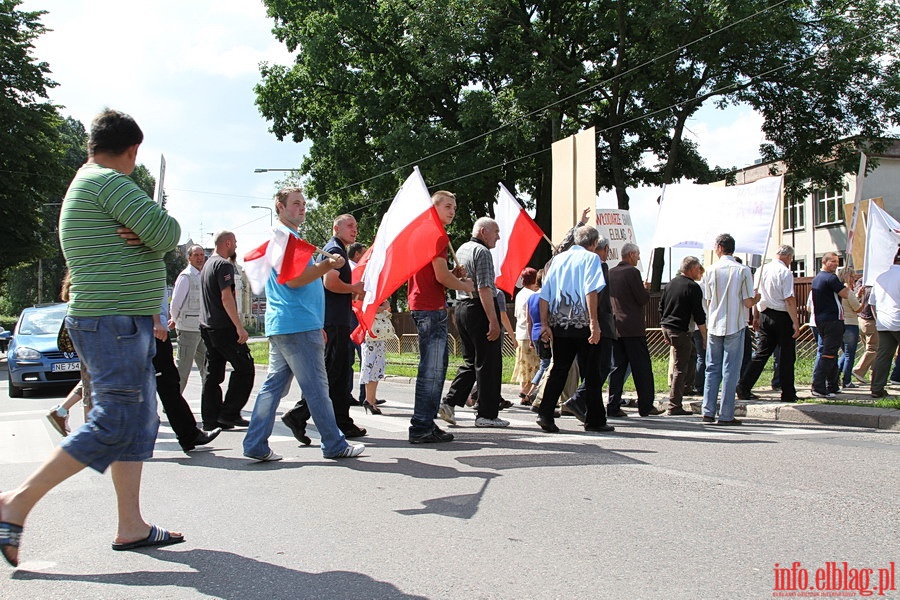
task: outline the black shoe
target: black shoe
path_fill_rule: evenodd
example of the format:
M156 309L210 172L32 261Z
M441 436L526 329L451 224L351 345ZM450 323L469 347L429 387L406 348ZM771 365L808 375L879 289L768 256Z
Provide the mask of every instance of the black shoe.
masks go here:
M735 419L733 419L729 421L718 420L715 424L721 426L739 426L743 424L741 420Z
M761 398L750 391L745 390L741 387L739 385L736 389L736 395L738 399L743 400L757 400Z
M538 418L537 423L541 429L545 432L550 433L557 433L560 431L553 421L546 421L541 418Z
M374 415L383 415L383 412L376 405L372 405L367 402L363 402L363 406L366 413L370 412Z
M621 408L619 408L612 411L608 411L607 417L611 417L622 418L628 417L628 414L624 412Z
M409 443L414 444L443 443L452 441L454 438L453 434L446 432L435 426L434 430L428 434L420 436L409 436Z
M282 417L282 421L292 432L296 440L307 446L311 444L311 440L306 434L306 421L301 419L301 414L308 411L296 407L284 413Z
M669 409L667 413L668 416L690 416L694 414L691 411L685 410L682 406L678 406Z
M586 418L586 411L577 400L576 398L571 398L564 402L562 406L570 412L582 423L584 423Z
M507 400L503 399L501 399L498 406L498 410L503 410L509 408L513 406L513 403Z
M702 417L702 422L707 423L715 423L716 421L715 417L705 416Z
M237 419L231 420L220 419L217 423L220 428L224 429L231 429L235 427L245 427L249 426L249 421L239 416Z
M540 412L540 407L538 406L531 406L531 411L537 414L541 413ZM561 414L558 410L553 412L555 413L553 414L554 418L560 418Z
M223 430L233 429L233 426L221 426L221 427L217 424L210 425L208 424L203 424L202 429L207 432L213 431L218 429Z
M583 429L587 432L611 432L615 430L614 427L607 424L599 425L588 425L586 424Z
M657 416L663 414L664 411L661 410L656 408L652 408L651 410L646 413L640 414L641 417Z
M209 431L198 431L197 435L193 443L195 446L199 446L206 445L212 442L221 432L221 428L217 428Z
M381 405L386 403L386 400L382 399L375 400L377 405Z
M345 438L353 438L362 437L367 434L367 430L363 428L358 427L354 425L354 426L343 431Z
M882 389L883 390L877 391L874 390L870 392L871 397L874 398L878 399L880 398L884 398L888 396L888 394L886 390Z

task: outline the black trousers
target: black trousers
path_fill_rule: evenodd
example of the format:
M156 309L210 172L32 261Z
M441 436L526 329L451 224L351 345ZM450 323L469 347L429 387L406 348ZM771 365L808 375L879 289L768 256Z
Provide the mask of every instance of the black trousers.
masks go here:
M757 343L757 348L738 382L738 386L745 392L750 392L760 376L769 358L775 351L776 347L781 347L780 356L778 363L778 375L781 388L781 401L793 402L797 399L794 370L796 354L796 341L793 337L793 325L790 315L785 311L767 309L760 313Z
M174 361L172 340L168 337L165 341L156 340L156 354L153 360L156 377L157 394L160 400L167 418L183 450L187 451L195 448L194 443L199 432L195 418L188 404L181 394L180 387L180 376Z
M219 420L226 421L234 421L240 418L242 409L247 403L253 386L255 373L253 361L248 346L237 342L237 332L235 328L210 329L201 326L201 336L207 348L206 358L207 376L204 382L201 400L201 413L204 426L208 428L216 426ZM233 370L229 379L228 388L223 399L221 385L224 381L227 362L231 364Z
M476 382L478 386L478 417L493 419L498 418L502 372L502 334L497 340L489 341L486 336L489 328L489 322L480 300L462 300L457 306L455 313L455 321L463 348L464 363L458 369L457 374L450 386L444 402L452 406L463 406ZM494 307L499 321L499 312L495 303Z
M553 422L553 415L557 402L564 387L573 361L578 359L580 372L584 380L576 393L579 401L583 401L586 408L585 425L596 426L606 425L607 418L602 399L602 387L609 374L613 344L613 340L601 337L598 344L590 344L587 337L567 337L560 335L554 328L553 343L553 366L549 374L539 412L542 422Z
M352 381L353 374L352 367L352 356L349 326L325 324L324 329L326 335L325 354L324 358L329 394L333 407L336 424L345 433L355 429L356 425L350 416L350 407L353 400L348 380ZM311 417L306 401L301 397L294 407L298 411L295 418L305 425Z
M655 397L655 386L652 369L652 364L647 343L646 335L638 337L621 337L613 342L613 361L614 367L610 375L609 396L607 411L612 412L619 410L622 404L622 395L624 387L626 367L630 364L637 394L639 412L642 416L648 414L653 408Z

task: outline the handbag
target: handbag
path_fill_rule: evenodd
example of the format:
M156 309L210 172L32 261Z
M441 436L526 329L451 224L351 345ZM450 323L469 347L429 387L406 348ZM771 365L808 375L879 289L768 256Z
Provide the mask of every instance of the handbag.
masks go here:
M76 352L74 345L63 322L60 328L57 339L57 345L60 352L72 353Z
M382 341L389 338L396 338L397 336L390 317L390 313L386 311L377 312L371 330L375 337L371 337L367 333L366 338L367 341Z

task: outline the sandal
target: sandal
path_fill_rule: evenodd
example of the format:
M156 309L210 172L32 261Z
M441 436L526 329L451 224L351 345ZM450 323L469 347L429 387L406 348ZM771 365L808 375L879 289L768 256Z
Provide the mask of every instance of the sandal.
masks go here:
M10 558L6 551L6 547L19 548L23 530L23 526L3 521L0 521L0 551L7 563L14 567L18 567L18 558L14 559Z
M116 542L112 543L112 549L118 551L132 550L147 547L158 547L171 545L180 543L185 541L184 536L177 536L168 531L158 527L155 525L151 525L149 534L146 538L132 542L120 543Z

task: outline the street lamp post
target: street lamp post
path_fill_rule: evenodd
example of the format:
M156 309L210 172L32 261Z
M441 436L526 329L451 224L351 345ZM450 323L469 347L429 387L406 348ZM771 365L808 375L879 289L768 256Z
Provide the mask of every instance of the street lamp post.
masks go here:
M254 168L254 173L279 172L298 172L302 169L289 168Z
M270 228L273 224L273 218L274 212L272 208L267 206L255 205L254 205L250 207L256 209L264 209L269 211L270 213Z

